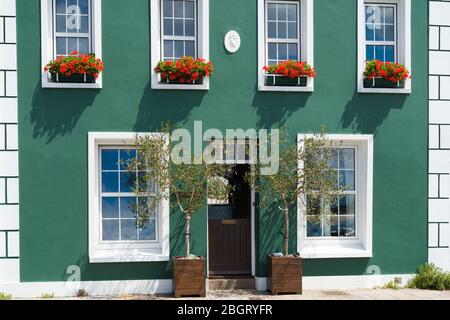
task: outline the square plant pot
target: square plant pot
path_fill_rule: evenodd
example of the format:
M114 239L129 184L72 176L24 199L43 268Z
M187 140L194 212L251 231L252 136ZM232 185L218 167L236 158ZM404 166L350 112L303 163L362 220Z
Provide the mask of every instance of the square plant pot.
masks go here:
M308 78L307 77L291 78L287 77L279 76L266 75L266 85L269 86L289 86L306 87Z
M267 271L268 275L267 280L267 286L272 295L283 294L302 294L302 279L303 275L302 258L298 256L280 257L268 256L267 263Z
M404 88L405 84L404 80L396 82L392 82L383 78L374 78L370 80L366 78L364 80L364 88L393 88L391 89L400 88Z
M206 266L206 260L202 256L197 259L187 259L183 257L173 257L173 289L175 298L198 296L201 297L206 297L206 274L205 270Z
M52 82L61 83L95 83L95 79L93 75L89 74L72 74L71 76L67 76L62 74L52 73L51 76L51 80Z

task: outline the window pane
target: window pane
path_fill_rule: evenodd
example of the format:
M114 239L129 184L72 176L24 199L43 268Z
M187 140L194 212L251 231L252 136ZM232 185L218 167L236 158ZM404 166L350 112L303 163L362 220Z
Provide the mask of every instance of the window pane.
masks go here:
M342 169L354 169L355 167L355 150L351 148L341 148L339 151L339 168Z
M277 60L269 60L268 63L268 65L276 65L278 63Z
M173 35L173 19L164 19L164 35Z
M194 2L192 1L186 1L185 4L185 17L188 18L194 18Z
M297 37L297 23L288 23L288 38L291 39L296 39Z
M279 22L278 25L278 33L277 37L281 39L286 39L287 37L287 24L284 22Z
M129 150L124 149L120 150L120 161L119 159L120 166L120 170L127 170L127 168L132 160L136 159L136 150Z
M315 216L308 216L307 219L307 236L310 237L320 237L322 236L321 227L321 223L319 217Z
M163 4L163 13L164 17L172 17L173 15L173 1L171 0L165 0Z
M82 16L81 19L81 27L79 32L84 33L89 33L89 17L87 16Z
M155 226L155 222L154 220L150 220L148 224L141 229L139 231L139 239L142 240L148 240L146 241L156 240L156 233Z
M334 215L325 217L322 218L323 222L323 236L326 237L338 237L338 217Z
M56 32L66 32L66 16L64 15L57 15L56 18Z
M287 8L285 4L277 4L278 17L278 21L286 21L287 19Z
M103 220L102 225L103 232L103 236L102 237L104 241L115 241L119 240L119 220Z
M375 37L375 28L373 24L366 24L366 40L369 41L373 41Z
M56 0L56 12L59 13L65 13L66 11L66 1L64 0Z
M174 3L174 17L183 17L183 1L181 0L175 0Z
M385 58L386 62L395 62L396 58L395 60L394 47L395 46L385 46Z
M340 236L343 237L353 237L356 235L355 228L355 217L353 216L341 216L340 219Z
M369 45L367 46L366 47L366 60L369 61L373 60L375 59L375 55L374 50L375 52L375 47L373 45Z
M375 24L375 41L384 41L384 25L379 24Z
M269 22L268 25L268 37L271 38L275 38L277 37L276 30L276 23L274 22Z
M136 215L134 209L135 211L136 201L136 197L121 197L120 200L120 217L121 219L128 218L135 218Z
M177 36L182 36L184 35L183 26L183 19L175 19L174 22L174 35Z
M347 195L340 197L340 210L339 214L342 215L355 215L355 196L353 195Z
M134 189L136 181L136 174L132 173L125 172L121 172L120 175L120 192L134 192Z
M287 44L278 44L278 59L282 61L288 60L287 59Z
M385 28L385 32L386 32L385 36L385 40L388 41L394 41L395 37L394 30L394 26L392 25L386 25Z
M165 40L164 43L164 56L167 58L172 58L173 56L173 41L167 40Z
M78 51L78 38L68 38L68 53L70 54L75 51Z
M288 20L296 22L297 20L297 5L287 5L288 13Z
M195 51L194 46L195 48L195 42L193 41L186 41L185 44L185 54L186 56L190 56L194 57L195 55Z
M375 21L375 8L372 6L366 6L366 23L374 23Z
M81 28L81 16L77 15L67 15L66 23L67 25L67 32L70 33L78 33Z
M185 20L185 36L193 36L195 35L194 20Z
M328 160L328 166L331 168L338 169L338 150L334 149L331 151L330 158Z
M175 47L175 58L180 58L184 56L184 41L174 41Z
M118 173L116 172L103 172L102 175L102 192L117 192L119 191L118 184Z
M56 51L57 55L65 55L67 54L66 47L66 38L57 37L56 40Z
M136 221L135 219L127 220L121 220L121 240L127 241L136 240L137 240L137 230Z
M276 5L274 4L269 4L267 5L268 15L268 20L276 20Z
M375 59L377 59L381 61L384 61L384 46L375 46Z
M355 190L355 171L351 170L344 170L339 172L339 186L347 190Z
M118 166L119 156L118 150L108 149L104 149L101 151L102 165L102 170L118 170Z
M67 8L69 8L71 6L77 6L77 0L67 0Z
M87 14L89 13L89 9L88 0L79 0L79 5L81 13L82 14Z
M388 24L394 24L394 8L390 7L386 7L385 10L385 23Z
M78 51L82 54L86 54L90 53L89 50L89 39L87 38L79 38L79 46Z
M116 197L103 197L102 200L102 218L119 218L119 199Z
M273 43L269 43L268 46L268 59L271 60L277 60L277 45Z
M298 60L298 55L297 44L289 44L288 47L288 59L294 60Z

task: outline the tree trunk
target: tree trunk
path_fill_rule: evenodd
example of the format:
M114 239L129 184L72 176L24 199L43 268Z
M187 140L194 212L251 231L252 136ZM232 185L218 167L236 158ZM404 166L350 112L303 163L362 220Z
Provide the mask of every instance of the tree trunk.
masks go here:
M285 256L288 256L289 254L289 208L287 207L285 207L284 212L285 225L284 240L284 244Z
M186 212L185 215L185 237L186 253L186 257L189 257L190 255L190 224L191 216L190 212Z

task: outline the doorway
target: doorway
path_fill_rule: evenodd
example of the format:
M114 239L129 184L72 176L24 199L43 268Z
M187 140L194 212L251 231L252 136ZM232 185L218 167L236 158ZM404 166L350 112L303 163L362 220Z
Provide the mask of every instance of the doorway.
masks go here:
M230 193L227 201L218 202L211 199L208 200L208 220L209 276L252 276L252 238L253 230L252 226L253 206L253 193L251 187L245 179L245 175L252 167L247 164L239 164L234 166L226 178L233 187L233 189Z

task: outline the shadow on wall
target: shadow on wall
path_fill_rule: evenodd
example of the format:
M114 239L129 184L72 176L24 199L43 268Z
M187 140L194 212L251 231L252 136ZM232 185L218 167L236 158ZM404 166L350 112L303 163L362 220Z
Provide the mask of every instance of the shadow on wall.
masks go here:
M149 82L146 87L140 102L137 118L133 130L136 132L148 132L160 128L162 123L169 121L173 124L184 123L188 120L194 108L200 106L207 91L181 90L152 90Z
M274 125L283 126L288 118L300 108L305 108L307 101L311 95L311 93L307 93L277 92L259 92L257 87L252 103L252 106L257 109L257 128L270 128Z
M82 94L79 94L81 90L75 89L42 89L40 82L34 91L32 102L32 109L28 116L33 127L33 138L46 138L48 143L52 142L55 138L71 133L86 108L92 106L95 99L99 92L98 90L82 90Z
M351 128L353 132L359 132L363 134L372 134L376 135L379 127L388 116L392 109L402 109L408 96L407 95L393 94L386 95L374 94L361 94L355 93L352 99L346 104L344 112L341 117L340 124L343 129Z

